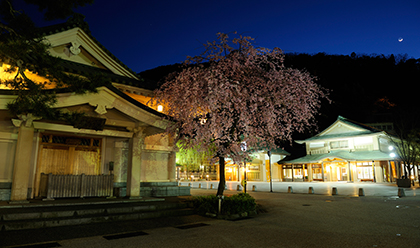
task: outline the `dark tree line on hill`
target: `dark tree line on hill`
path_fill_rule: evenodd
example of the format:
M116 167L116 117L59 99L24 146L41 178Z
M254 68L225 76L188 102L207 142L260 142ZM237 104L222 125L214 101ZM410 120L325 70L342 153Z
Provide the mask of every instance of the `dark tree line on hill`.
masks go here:
M330 124L340 115L353 120L364 123L383 122L391 122L393 118L392 114L395 109L406 111L408 113L417 108L416 89L420 81L420 59L408 59L406 55L391 55L387 56L381 55L357 55L353 52L351 56L339 55L328 55L324 53L319 53L314 55L304 54L287 54L285 62L286 66L288 66L300 69L305 69L318 78L318 83L324 87L331 90L330 97L333 101L332 105L325 104L321 112L324 117L319 119L321 127Z
M285 58L285 66L307 71L317 77L317 83L330 91L331 105L325 100L320 111L320 115L317 119L319 128L315 130L309 130L305 133L298 133L294 135L294 140L305 139L311 137L329 126L337 119L338 115L363 123L388 122L395 122L396 119L400 120L406 116L416 114L419 103L417 99L417 86L420 82L420 59L412 59L405 55L369 55L352 53L351 55L329 55L324 53L312 54L289 54ZM173 64L159 67L139 73L144 80L158 87L161 81L172 72L181 70L181 64ZM305 147L286 142L283 147L292 154L293 158L305 155Z
M407 111L415 109L418 105L416 88L420 81L420 59L409 59L407 55L369 55L352 53L351 55L329 55L324 53L312 54L289 54L285 57L285 66L307 71L318 78L317 83L330 91L331 105L327 102L322 106L321 115L318 119L321 130L334 122L338 115L364 123L392 121L392 105L395 109ZM156 84L170 73L180 69L180 64L176 64L159 67L139 73L140 76L151 83Z

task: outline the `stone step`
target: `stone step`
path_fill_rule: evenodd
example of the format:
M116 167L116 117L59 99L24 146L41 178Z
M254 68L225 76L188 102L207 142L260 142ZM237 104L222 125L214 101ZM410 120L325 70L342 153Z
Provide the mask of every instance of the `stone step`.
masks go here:
M55 207L42 207L24 208L3 210L0 216L0 230L5 231L14 230L33 229L62 226L78 225L85 224L107 222L120 221L137 220L176 216L192 215L194 212L191 208L187 208L186 204L179 202L151 202L147 203L133 203L82 205L78 205Z

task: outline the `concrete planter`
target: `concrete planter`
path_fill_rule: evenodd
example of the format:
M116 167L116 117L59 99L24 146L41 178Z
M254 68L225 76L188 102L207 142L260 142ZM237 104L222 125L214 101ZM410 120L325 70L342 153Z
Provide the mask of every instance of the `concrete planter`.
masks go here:
M411 179L397 179L397 186L399 187L410 188L411 186Z

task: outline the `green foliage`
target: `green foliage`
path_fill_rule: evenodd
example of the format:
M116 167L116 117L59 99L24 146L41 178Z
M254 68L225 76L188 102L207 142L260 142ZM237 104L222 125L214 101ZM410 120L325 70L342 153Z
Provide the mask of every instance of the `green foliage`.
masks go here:
M81 113L62 113L53 107L56 103L56 91L63 89L78 94L82 94L88 92L96 92L96 88L102 85L109 83L109 79L102 75L98 74L75 75L66 72L63 65L65 61L60 58L51 56L47 50L51 47L44 40L40 32L28 15L21 11L14 10L13 0L0 0L0 63L4 62L11 66L7 71L15 76L13 79L5 80L1 80L0 83L6 85L17 97L7 105L10 112L14 115L24 115L29 114L46 119L53 120L60 120L76 122L81 117ZM26 3L38 5L40 11L44 11L44 15L45 19L50 20L61 18L74 14L73 8L87 4L92 3L94 0L68 0L64 1L46 0L25 0ZM46 82L34 81L28 75L28 71L36 75L45 78ZM81 16L75 15L71 20Z
M240 193L229 197L225 197L225 198L222 204L222 214L238 214L240 213L252 211L256 209L256 203L254 198L248 194L246 193Z
M193 197L193 206L196 211L201 215L205 215L206 213L210 213L217 214L218 212L218 207L219 199L217 196L213 195L208 195L210 196L199 196Z
M176 154L176 156L177 164L186 167L188 171L197 170L199 170L200 166L203 165L208 165L208 164L212 157L214 157L214 149L210 148L206 151L202 151L200 146L199 146L192 148L183 147L181 143L181 141L177 142L177 146L179 150Z
M229 197L226 195L222 201L222 205L221 214L226 215L238 214L242 213L256 210L256 203L253 197L246 193L238 193L240 194L233 195ZM203 215L207 213L218 214L219 197L212 195L209 196L198 196L193 198L193 205L197 212Z

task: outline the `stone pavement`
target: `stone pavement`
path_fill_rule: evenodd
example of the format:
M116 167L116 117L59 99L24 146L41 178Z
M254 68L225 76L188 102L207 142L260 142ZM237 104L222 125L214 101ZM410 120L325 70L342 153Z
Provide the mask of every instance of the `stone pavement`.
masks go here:
M29 244L25 246L13 246L17 247L96 247L100 248L113 247L218 247L332 247L418 247L420 243L420 198L417 188L408 189L409 197L397 197L398 188L392 185L363 184L366 196L351 195L359 188L359 184L342 183L338 184L313 183L315 194L308 194L306 187L313 184L304 183L276 183L275 193L263 192L264 183L259 183L256 191L248 191L265 211L253 218L234 221L230 221L206 218L199 216L191 216L180 218L164 219L145 222L123 222L110 225L86 225L74 227L59 228L30 232L9 232L0 238L0 246L14 247L10 245ZM191 190L191 195L201 195L216 194L216 189L199 189L195 187ZM227 184L235 190L225 190L225 195L238 193L235 188L235 184ZM330 195L328 189L337 186L338 195ZM286 193L290 184L293 188L294 193ZM11 240L19 240L24 242L11 243ZM36 244L41 246L28 246Z
M377 183L367 182L359 183L337 182L272 182L272 191L279 193L288 193L290 186L292 193L301 193L305 194L309 193L309 187L313 189L313 194L329 195L333 195L333 188L336 188L335 194L343 196L359 196L360 189L363 189L364 196L399 196L399 189L396 184L384 183ZM218 181L196 181L192 182L188 181L184 181L179 184L185 186L190 185L194 189L217 189L218 185ZM247 185L247 192L270 192L270 182L256 182L250 181ZM399 188L404 190L405 196L420 196L420 188L416 182L416 186L409 188ZM237 191L239 185L241 192L243 189L238 182L227 181L227 190Z

